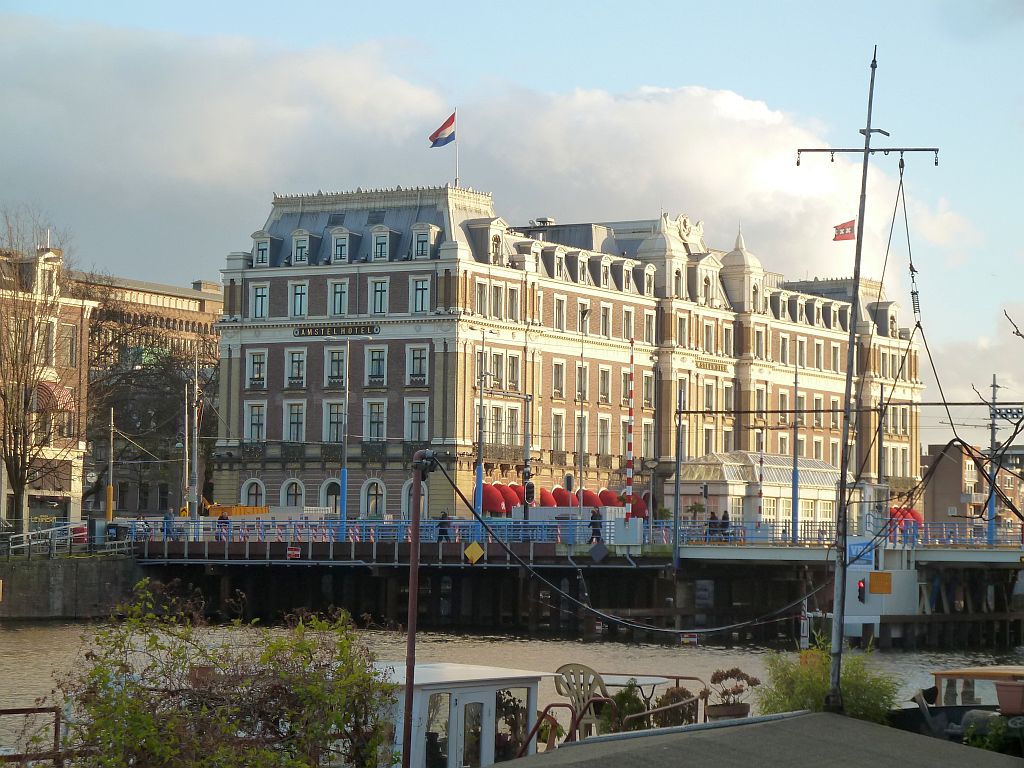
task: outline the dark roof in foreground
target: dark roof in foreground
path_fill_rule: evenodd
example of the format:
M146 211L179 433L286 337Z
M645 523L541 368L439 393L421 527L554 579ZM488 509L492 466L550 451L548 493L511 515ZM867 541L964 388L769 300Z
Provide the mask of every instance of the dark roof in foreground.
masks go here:
M718 722L638 734L625 734L594 738L515 761L515 768L569 766L592 768L675 768L679 766L714 766L718 768L757 768L761 766L786 766L790 768L819 768L833 766L873 768L895 765L905 768L967 765L978 768L1022 765L1016 758L833 714L817 713L792 713L783 715Z

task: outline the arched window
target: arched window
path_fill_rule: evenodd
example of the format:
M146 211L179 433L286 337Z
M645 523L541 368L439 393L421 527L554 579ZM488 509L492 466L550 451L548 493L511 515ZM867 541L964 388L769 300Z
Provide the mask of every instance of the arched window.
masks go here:
M285 507L298 507L303 506L303 495L301 486L299 482L295 480L291 480L286 483L283 489L282 496L282 500Z
M759 308L758 299L758 286L754 284L752 291L752 311L757 312Z
M678 298L682 297L682 276L680 270L676 270L674 277L674 296Z
M242 499L245 505L250 506L264 506L264 490L262 484L257 480L251 480L243 487Z
M412 481L410 480L404 485L403 490L402 513L404 519L408 519L411 517L412 503ZM426 484L421 482L420 517L425 516L427 508L427 488Z
M365 489L364 496L364 501L365 517L372 518L383 518L385 511L385 490L383 484L379 481L373 480L368 483Z
M325 485L323 491L323 505L329 508L333 511L339 510L340 492L340 484L336 481L328 481Z

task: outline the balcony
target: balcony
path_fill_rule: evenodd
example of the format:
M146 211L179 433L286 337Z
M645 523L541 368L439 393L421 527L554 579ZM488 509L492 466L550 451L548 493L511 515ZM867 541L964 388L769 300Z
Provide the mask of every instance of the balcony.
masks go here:
M328 376L326 386L329 388L335 388L339 389L344 388L345 384L345 376Z
M421 387L427 385L427 378L425 374L410 374L408 384L410 386L417 386Z
M264 458L266 453L266 442L242 442L241 450L243 460L260 460Z
M289 376L287 379L287 383L286 385L288 389L300 389L305 387L305 380L304 376Z
M383 375L377 376L372 375L367 377L367 381L366 386L369 388L383 388L386 386L385 382L385 378Z
M340 463L343 455L343 445L340 443L322 443L320 446L320 457L321 461L335 463Z
M500 463L512 463L521 462L523 457L523 449L521 445L515 445L485 442L483 448L483 456L485 461L489 461Z
M552 450L550 462L552 466L562 466L560 467L568 466L567 461L568 455L566 451L562 450Z
M285 442L281 444L281 459L287 462L296 462L305 460L305 444L298 442Z
M613 467L613 457L609 454L599 454L597 458L597 465L599 469L611 470Z
M386 452L387 444L382 440L378 441L363 441L361 444L361 457L364 462L370 462L383 463L386 459Z
M988 495L984 493L965 493L961 495L961 503L978 506L982 506L986 504L988 500Z
M266 387L266 383L265 378L261 377L250 377L248 383L248 388L251 390L264 390Z

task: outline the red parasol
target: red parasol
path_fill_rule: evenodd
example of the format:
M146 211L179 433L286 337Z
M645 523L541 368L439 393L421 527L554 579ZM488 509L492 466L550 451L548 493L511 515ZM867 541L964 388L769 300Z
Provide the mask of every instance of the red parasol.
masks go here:
M599 494L602 506L617 507L622 507L623 503L620 499L619 494L610 489L603 489Z
M558 506L553 494L548 489L541 488L539 492L539 506L546 507L553 507Z
M571 507L576 506L575 500L572 494L564 488L560 487L556 487L551 491L555 502L554 506L565 507Z
M483 486L483 512L490 515L505 516L507 511L504 498L498 489L492 485L485 483Z
M525 504L525 488L522 486L517 484L513 484L508 487L516 494L519 504Z
M509 486L502 484L496 483L492 485L500 492L505 503L506 510L510 514L513 507L520 504L520 500L516 493Z
M602 501L599 495L595 492L585 488L582 493L583 497L583 505L587 507L597 507L602 506Z

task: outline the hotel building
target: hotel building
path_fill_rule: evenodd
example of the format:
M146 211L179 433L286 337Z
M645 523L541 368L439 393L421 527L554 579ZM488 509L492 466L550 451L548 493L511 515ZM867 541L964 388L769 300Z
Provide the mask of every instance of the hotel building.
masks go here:
M220 425L213 478L219 501L288 508L337 506L341 463L348 464L346 503L348 517L406 516L408 509L411 455L424 446L447 455L444 463L470 500L478 448L482 452L486 483L521 484L526 447L538 491L563 485L570 474L589 491L624 488L630 372L634 383L635 492L659 507L662 488L674 471L674 413L679 402L685 457L739 450L798 455L839 466L852 280L789 281L765 269L739 236L728 252L707 246L701 223L686 218L562 225L547 217L516 226L496 215L490 195L463 188L437 187L275 196L268 219L246 250L228 255L224 275L225 305L220 327ZM863 280L857 334L852 472L862 480L910 487L919 476L919 379L917 347L879 283ZM429 514L468 514L440 472L429 475L425 498ZM483 410L482 449L478 444L480 406Z

